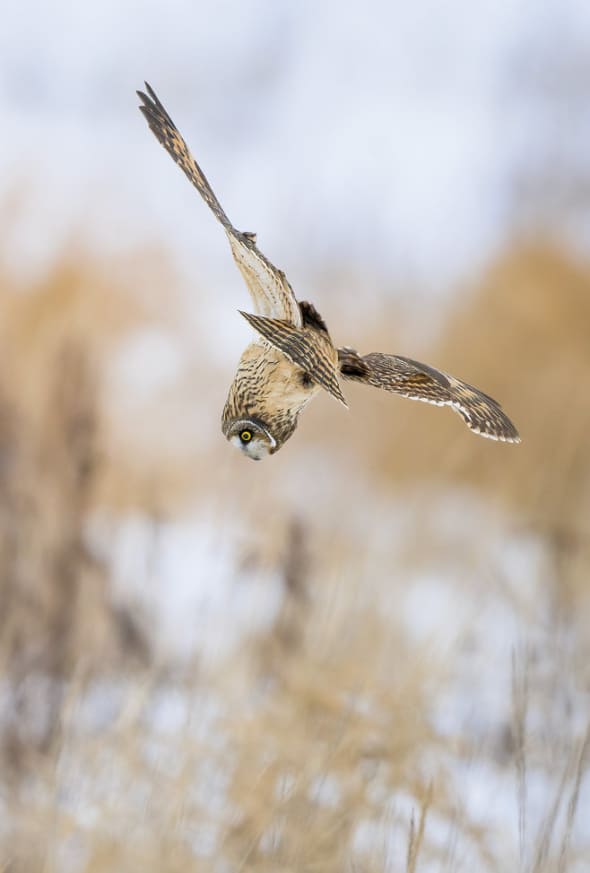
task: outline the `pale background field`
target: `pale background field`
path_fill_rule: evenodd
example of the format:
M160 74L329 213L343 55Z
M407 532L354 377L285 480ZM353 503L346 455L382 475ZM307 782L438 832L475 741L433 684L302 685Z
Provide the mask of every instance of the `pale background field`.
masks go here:
M16 873L307 871L470 871L585 871L590 869L590 450L590 6L581 0L539 2L296 2L42 3L0 4L0 105L3 131L0 168L0 869ZM159 91L237 227L258 232L260 248L287 273L298 295L315 301L339 344L411 355L457 374L500 399L524 436L518 448L475 438L452 413L348 385L349 413L324 396L308 409L291 443L264 464L250 464L226 444L218 428L222 404L248 330L236 312L249 303L220 228L145 127L134 93L145 77Z

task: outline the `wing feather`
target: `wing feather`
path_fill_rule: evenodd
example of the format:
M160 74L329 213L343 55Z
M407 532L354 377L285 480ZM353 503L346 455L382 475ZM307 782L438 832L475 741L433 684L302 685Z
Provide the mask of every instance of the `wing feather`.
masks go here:
M301 315L296 297L283 272L275 267L257 248L255 234L239 232L232 224L221 206L208 181L165 108L150 85L145 82L147 94L139 90L137 93L142 102L140 109L154 135L196 188L226 231L234 259L245 281L258 314L268 317L282 319L300 327L302 323Z
M353 349L343 348L338 350L340 372L343 378L363 383L395 393L401 396L440 406L449 406L460 415L473 432L490 439L515 443L521 442L518 431L496 400L478 389L450 375L417 361L399 356L376 353L360 356Z
M338 381L336 354L328 335L316 330L301 330L284 321L257 316L242 311L241 314L260 335L306 373L310 379L320 385L345 406L348 406Z

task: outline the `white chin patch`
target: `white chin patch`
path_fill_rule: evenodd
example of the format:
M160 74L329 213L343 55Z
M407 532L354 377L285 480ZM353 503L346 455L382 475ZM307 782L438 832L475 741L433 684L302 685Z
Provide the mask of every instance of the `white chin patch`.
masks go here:
M269 448L258 440L253 440L245 444L240 438L239 435L235 435L230 438L229 442L239 449L244 454L248 457L254 460L260 460L267 456Z

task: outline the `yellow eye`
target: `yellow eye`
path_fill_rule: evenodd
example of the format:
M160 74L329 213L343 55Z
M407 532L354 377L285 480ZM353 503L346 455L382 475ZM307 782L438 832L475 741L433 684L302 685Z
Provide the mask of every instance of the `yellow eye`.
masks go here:
M247 442L251 440L252 436L252 434L249 430L245 430L241 432L240 437L243 442Z

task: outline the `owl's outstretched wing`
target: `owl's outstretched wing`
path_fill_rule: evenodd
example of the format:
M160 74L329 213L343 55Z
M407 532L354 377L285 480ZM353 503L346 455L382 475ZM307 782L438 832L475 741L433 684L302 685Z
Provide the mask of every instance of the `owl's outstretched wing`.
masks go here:
M255 234L241 232L234 228L220 204L205 176L190 152L185 142L168 113L149 84L145 82L147 94L141 91L136 92L143 103L139 108L145 117L152 132L197 189L225 230L229 240L233 256L249 290L257 313L263 316L285 320L300 328L302 321L297 299L283 272L275 267L257 248Z
M505 442L520 443L520 437L515 427L496 400L463 381L429 366L405 357L376 353L360 356L351 348L340 348L338 352L340 372L343 378L380 388L410 398L441 406L449 406L461 416L472 431L484 437Z
M337 375L338 369L335 352L326 329L324 337L324 331L298 329L284 321L262 317L241 311L239 312L257 332L271 345L280 351L293 363L304 371L310 379L318 384L346 407L347 403L339 384Z

